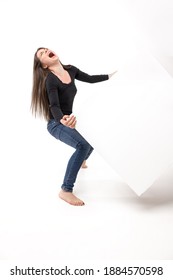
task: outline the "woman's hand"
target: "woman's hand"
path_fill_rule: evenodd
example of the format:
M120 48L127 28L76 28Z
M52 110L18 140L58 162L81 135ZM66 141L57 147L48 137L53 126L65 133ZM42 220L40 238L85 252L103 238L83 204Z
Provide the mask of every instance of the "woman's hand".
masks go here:
M117 70L115 71L107 76L109 76L109 80L115 73L119 72Z
M76 125L77 120L76 122L76 117L72 115L64 115L62 119L60 121L62 124L70 128L74 129Z

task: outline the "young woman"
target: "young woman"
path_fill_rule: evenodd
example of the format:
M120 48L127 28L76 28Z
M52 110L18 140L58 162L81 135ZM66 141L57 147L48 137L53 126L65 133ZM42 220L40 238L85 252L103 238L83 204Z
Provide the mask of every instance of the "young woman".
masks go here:
M47 48L38 48L34 56L33 75L33 84L31 106L32 112L43 116L47 121L47 128L50 134L57 139L74 148L75 151L69 160L59 195L59 197L71 205L81 206L85 203L73 194L73 189L79 169L87 167L86 165L86 161L94 149L81 135L75 128L76 122L76 117L72 115L72 110L74 98L77 91L75 84L75 79L85 82L94 83L108 80L114 73L107 75L89 75L81 71L73 65L63 65L60 61L58 56L52 51Z

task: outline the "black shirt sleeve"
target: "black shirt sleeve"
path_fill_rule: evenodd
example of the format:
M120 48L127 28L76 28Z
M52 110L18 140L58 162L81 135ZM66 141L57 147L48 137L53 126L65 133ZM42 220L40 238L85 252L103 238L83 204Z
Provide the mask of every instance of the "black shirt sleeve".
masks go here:
M106 74L102 75L104 74L100 75L90 75L84 72L83 72L77 68L73 66L75 68L76 72L75 79L85 82L90 83L95 83L105 81L109 79L109 76L107 74L105 75Z
M49 100L49 105L51 113L55 120L59 122L62 118L64 114L63 113L61 109L59 100L58 91L57 89L51 89L49 92L48 96Z
M64 115L61 109L59 98L58 89L56 82L54 78L55 77L53 77L49 75L48 79L46 81L46 86L49 102L50 111L54 119L59 122L60 120L63 116Z

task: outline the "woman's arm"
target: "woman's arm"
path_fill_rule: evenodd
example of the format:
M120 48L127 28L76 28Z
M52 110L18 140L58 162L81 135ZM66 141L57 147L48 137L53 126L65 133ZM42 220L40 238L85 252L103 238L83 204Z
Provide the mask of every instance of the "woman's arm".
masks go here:
M63 117L63 113L60 106L59 98L57 89L53 89L53 88L49 90L48 89L48 94L49 104L50 110L55 120L59 122L62 118Z
M49 105L50 111L54 119L58 122L60 121L60 120L63 116L64 115L61 109L59 98L57 83L57 82L54 76L53 75L49 75L47 78L46 83L46 89L48 97L49 103Z
M95 83L105 81L111 78L117 71L112 72L114 73L108 74L94 75L90 75L73 66L76 71L75 79L76 78L78 80L85 82L91 83Z
M84 72L83 72L77 68L75 67L73 67L77 70L76 71L75 79L85 82L90 83L95 83L105 81L109 79L109 75L108 74L96 75L90 75Z
M59 99L57 90L51 90L48 94L48 96L50 104L49 106L52 114L54 118L57 122L59 122L68 127L73 128L71 129L75 128L76 124L76 117L72 115L64 115L60 107Z

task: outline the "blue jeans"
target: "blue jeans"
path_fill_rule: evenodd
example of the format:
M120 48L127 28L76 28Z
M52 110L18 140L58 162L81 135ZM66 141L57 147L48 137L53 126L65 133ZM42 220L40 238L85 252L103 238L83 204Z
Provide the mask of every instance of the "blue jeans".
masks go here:
M51 119L48 123L47 126L49 133L57 139L74 148L75 148L75 151L70 158L67 166L65 174L63 183L61 187L64 191L71 192L73 191L74 184L76 180L78 172L84 160L87 160L93 150L93 148L80 134L76 129L72 129L61 124L62 123L57 123L56 121Z

